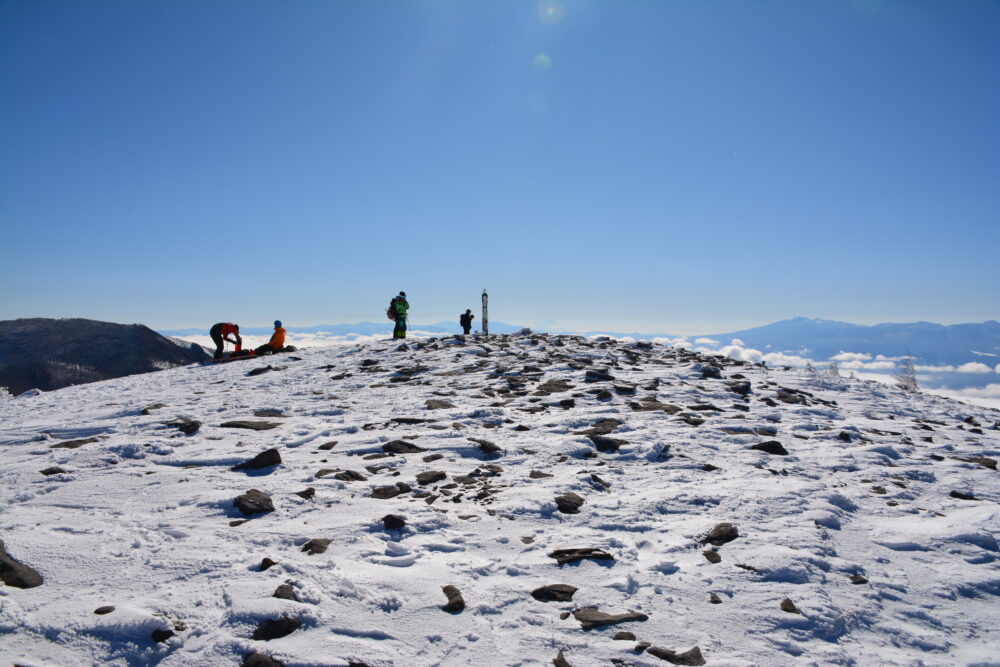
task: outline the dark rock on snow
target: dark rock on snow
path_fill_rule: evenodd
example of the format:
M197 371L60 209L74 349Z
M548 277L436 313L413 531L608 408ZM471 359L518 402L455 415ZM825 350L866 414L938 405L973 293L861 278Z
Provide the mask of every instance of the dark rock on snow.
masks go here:
M308 553L310 555L317 555L325 552L332 540L331 539L315 538L309 540L302 546L301 551Z
M636 637L633 633L626 631L620 631L613 634L612 640L621 641L635 641Z
M156 629L151 634L151 639L156 642L160 643L164 642L175 634L172 630L164 629Z
M548 556L555 559L560 565L586 559L615 561L614 557L608 553L600 549L594 548L575 548L571 549L560 549L549 553Z
M774 455L788 455L789 452L784 448L780 442L773 440L771 441L766 441L752 446L751 449L765 452L766 453Z
M246 656L243 661L241 667L284 667L284 664L266 655L259 653L253 653Z
M565 657L562 648L557 655L552 661L554 667L572 667L571 663L569 663Z
M645 651L649 654L675 665L690 666L697 667L706 664L699 647L696 646L690 650L680 653L667 649L651 646Z
M234 502L234 506L247 516L274 511L274 507L270 497L266 494L256 489L252 489L242 495L237 497Z
M77 439L62 442L50 446L51 449L75 449L84 445L100 441L100 439L96 437L91 438Z
M578 589L576 587L566 584L552 584L535 589L531 594L534 599L543 602L559 601L560 602L567 602L572 600L573 596Z
M593 443L597 451L604 453L618 451L621 446L629 444L625 440L599 435L589 435L588 437Z
M703 556L711 563L715 564L720 563L722 559L720 554L716 550L712 549L708 549L702 552Z
M387 514L382 519L384 528L388 530L399 530L405 527L405 519L403 516L394 514Z
M116 607L108 605L109 606L102 606L94 610L93 614L101 615L105 615L114 611Z
M411 443L401 440L394 440L387 443L383 444L382 448L385 452L397 454L418 453L423 452L427 450Z
M255 630L251 638L254 640L260 640L267 641L287 636L299 628L301 623L298 619L284 616L277 619L268 619L261 622Z
M261 431L262 430L269 430L275 428L280 425L279 423L262 421L237 420L223 423L220 426L224 428L236 428Z
M781 610L787 613L801 614L801 612L790 598L786 598L781 601L780 606Z
M458 588L452 585L447 585L441 588L443 592L446 596L448 601L442 608L443 611L450 612L457 612L463 610L465 607L465 602Z
M711 544L715 546L720 546L733 540L739 537L739 533L736 526L728 522L724 522L718 524L710 530L708 534L701 540L701 544Z
M264 557L262 560L259 567L260 571L265 571L278 563L269 558Z
M281 456L277 449L271 448L259 454L253 458L230 469L236 471L248 469L258 469L278 465L282 463Z
M274 592L272 597L299 602L297 595L295 594L293 586L289 583L285 583L278 586Z
M61 468L56 466L57 467L51 467L40 471L40 474L47 476L66 473L67 471Z
M309 487L302 491L296 492L294 493L304 499L308 500L314 497L316 492L314 487Z
M586 630L598 627L633 621L644 621L648 620L648 616L638 612L631 611L621 614L610 614L600 611L596 608L584 608L573 611L573 616L581 623L581 627Z
M426 471L417 474L416 479L419 485L425 485L432 484L434 483L443 480L447 478L447 474L442 471Z
M558 511L565 514L575 514L579 513L579 508L586 502L583 498L572 492L567 492L555 497Z

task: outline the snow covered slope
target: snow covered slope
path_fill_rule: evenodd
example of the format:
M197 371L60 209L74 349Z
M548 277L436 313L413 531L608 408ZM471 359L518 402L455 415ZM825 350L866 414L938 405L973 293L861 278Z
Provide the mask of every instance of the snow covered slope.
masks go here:
M380 342L127 377L0 402L0 538L7 555L43 577L40 587L16 588L9 560L0 589L0 661L25 665L541 665L627 665L996 664L1000 652L999 457L1000 413L871 383L766 368L657 345L538 335ZM233 468L271 449L259 468Z

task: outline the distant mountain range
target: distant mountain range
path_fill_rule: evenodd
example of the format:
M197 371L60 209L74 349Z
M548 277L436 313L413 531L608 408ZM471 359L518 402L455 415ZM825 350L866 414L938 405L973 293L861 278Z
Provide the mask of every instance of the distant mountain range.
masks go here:
M6 321L0 321L0 384L15 395L34 388L47 391L75 384L80 384L195 363L210 358L198 345L181 346L141 324L124 325L83 319L60 319L32 318Z

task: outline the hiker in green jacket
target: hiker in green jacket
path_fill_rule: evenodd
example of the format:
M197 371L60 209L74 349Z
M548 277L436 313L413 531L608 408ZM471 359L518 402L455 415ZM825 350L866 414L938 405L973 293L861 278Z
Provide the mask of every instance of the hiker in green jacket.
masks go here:
M407 301L405 292L401 291L398 296L393 299L392 305L395 316L395 326L393 334L393 338L406 338L407 313L409 306Z

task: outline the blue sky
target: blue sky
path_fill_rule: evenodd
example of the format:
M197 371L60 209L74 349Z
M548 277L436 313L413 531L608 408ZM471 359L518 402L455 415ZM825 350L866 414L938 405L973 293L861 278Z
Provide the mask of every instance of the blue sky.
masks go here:
M82 317L168 328L198 327L224 320L259 326L279 317L290 326L381 319L389 296L406 289L417 323L454 319L489 287L493 319L536 325L548 319L568 328L695 333L736 330L798 315L867 323L925 320L947 323L997 318L1000 304L1000 1L561 1L106 1L0 0L0 317Z

